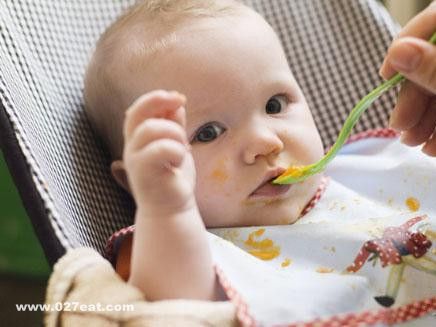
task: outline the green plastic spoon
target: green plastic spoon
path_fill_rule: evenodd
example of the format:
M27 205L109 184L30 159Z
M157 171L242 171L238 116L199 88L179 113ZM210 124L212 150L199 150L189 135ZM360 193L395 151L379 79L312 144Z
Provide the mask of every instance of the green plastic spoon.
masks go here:
M334 158L347 139L359 118L368 107L381 95L404 80L406 78L399 73L398 73L376 88L358 102L356 106L352 109L343 126L335 143L325 155L323 158L316 163L304 166L291 166L282 174L272 181L273 184L290 184L300 182L315 174L322 172L330 161ZM436 45L436 31L429 40L429 42Z

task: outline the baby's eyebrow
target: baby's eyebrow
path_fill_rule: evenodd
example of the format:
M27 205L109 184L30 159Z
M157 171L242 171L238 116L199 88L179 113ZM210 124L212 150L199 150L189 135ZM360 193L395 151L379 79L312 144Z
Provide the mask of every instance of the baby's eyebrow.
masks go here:
M188 138L190 138L192 133L193 135L199 128L205 124L210 121L205 117L197 111L193 112L195 113L189 113L187 117L187 123L186 128L188 136ZM186 109L187 111L188 113L188 109Z
M204 123L211 120L212 116L214 116L210 113L215 112L215 109L218 106L215 106L209 102L210 103L204 104L198 104L198 103L194 105L187 103L185 106L186 111L188 116L188 120L194 121L198 124L201 124L198 122L202 121ZM194 118L193 120L191 119Z
M196 117L193 119L188 119L188 124L187 126L190 130L195 131L202 126L210 122L215 121L212 119L208 119L208 117L199 117L201 118Z

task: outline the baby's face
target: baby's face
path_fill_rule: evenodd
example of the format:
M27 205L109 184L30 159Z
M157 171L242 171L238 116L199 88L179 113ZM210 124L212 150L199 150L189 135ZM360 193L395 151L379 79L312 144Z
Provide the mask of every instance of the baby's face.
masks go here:
M322 143L303 95L290 70L278 39L270 27L258 15L248 12L235 18L206 19L202 22L184 28L172 36L173 44L163 51L147 68L147 75L141 85L147 90L160 89L175 90L187 96L187 133L190 140L197 173L196 198L202 216L207 227L283 224L294 222L316 191L320 178L316 176L292 186L272 186L269 181L283 172L289 164L305 165L317 161L323 154Z

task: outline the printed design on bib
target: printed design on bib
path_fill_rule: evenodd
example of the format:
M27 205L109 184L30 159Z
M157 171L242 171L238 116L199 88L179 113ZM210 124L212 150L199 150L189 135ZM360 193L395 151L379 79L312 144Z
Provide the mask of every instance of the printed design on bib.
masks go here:
M387 265L402 264L402 259L400 257L411 254L416 258L422 257L432 245L431 241L429 241L425 235L420 232L410 232L408 229L418 222L426 218L426 216L421 216L410 219L405 223L398 227L390 227L386 228L381 238L372 240L365 242L353 263L353 264L346 268L348 272L356 272L364 265L367 260L370 261L380 259L382 267L386 267ZM370 256L372 257L368 260Z
M370 240L365 242L352 264L345 269L349 272L354 273L360 270L366 262L373 261L374 266L379 258L382 267L391 266L385 295L381 296L376 296L375 299L381 306L389 307L394 304L396 297L398 293L405 266L408 265L416 269L432 274L436 274L436 261L431 258L426 256L427 251L431 248L432 243L425 233L418 231L414 232L408 231L412 226L428 217L424 215L410 219L402 225L395 227L389 227L385 229L381 238Z

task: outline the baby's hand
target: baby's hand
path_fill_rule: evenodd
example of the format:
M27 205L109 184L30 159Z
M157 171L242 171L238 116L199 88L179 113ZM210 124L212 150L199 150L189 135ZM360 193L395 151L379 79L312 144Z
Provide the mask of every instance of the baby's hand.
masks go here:
M192 208L195 204L194 192L195 176L195 169L185 129L185 97L177 92L169 92L161 90L148 93L138 98L127 111L124 126L124 136L125 144L123 156L130 187L138 207L154 216L170 216Z
M403 132L402 140L405 144L413 146L424 143L423 152L436 157L436 45L431 45L427 41L436 30L436 0L430 6L410 21L403 29L390 47L380 71L381 75L385 78L389 78L396 72L402 73L408 80L402 87L397 104L391 115L390 126Z

